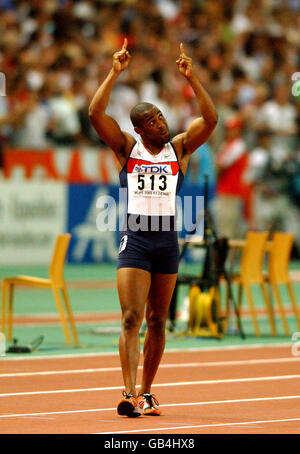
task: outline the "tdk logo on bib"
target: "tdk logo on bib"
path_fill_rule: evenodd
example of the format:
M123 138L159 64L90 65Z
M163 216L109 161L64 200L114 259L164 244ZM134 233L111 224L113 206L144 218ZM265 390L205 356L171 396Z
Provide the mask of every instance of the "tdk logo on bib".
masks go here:
M172 173L172 171L169 165L144 165L138 166L140 165L135 165L134 170L134 172L139 173L153 173L168 174Z

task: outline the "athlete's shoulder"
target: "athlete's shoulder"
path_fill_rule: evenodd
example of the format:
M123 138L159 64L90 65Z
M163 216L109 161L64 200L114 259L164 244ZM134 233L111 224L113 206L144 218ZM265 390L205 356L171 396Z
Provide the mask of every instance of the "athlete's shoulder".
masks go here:
M124 131L122 131L124 135L125 139L125 142L123 150L125 155L129 155L131 151L134 147L136 143L136 138L134 137L130 134Z
M184 139L185 133L182 133L175 136L171 139L170 143L174 149L178 157L180 160L184 153Z
M137 158L141 158L143 156L144 152L144 148L142 143L139 138L135 138L134 142L131 147L128 157L134 158L133 157Z

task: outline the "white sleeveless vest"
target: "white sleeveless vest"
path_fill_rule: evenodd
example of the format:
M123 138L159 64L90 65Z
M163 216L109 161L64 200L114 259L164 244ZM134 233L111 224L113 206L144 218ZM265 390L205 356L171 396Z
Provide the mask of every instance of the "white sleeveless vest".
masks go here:
M127 210L128 214L144 215L149 216L175 216L176 206L176 196L182 184L183 177L174 148L170 142L166 143L160 152L156 155L151 154L139 139L137 141L130 154L126 164L120 174L121 186L126 187L128 191L127 202ZM126 173L127 179L125 176L122 172Z

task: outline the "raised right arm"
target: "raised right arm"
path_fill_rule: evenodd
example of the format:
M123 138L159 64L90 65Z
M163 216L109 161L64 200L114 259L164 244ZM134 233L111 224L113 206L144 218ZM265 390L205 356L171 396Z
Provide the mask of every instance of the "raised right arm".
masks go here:
M107 107L112 89L120 73L126 69L131 58L127 49L127 39L125 38L121 51L115 53L113 57L113 65L111 70L96 92L89 107L89 114L90 120L97 132L100 138L115 152L120 163L123 164L124 158L126 158L127 152L133 145L135 140L131 135L121 130L117 122L110 116L106 114Z

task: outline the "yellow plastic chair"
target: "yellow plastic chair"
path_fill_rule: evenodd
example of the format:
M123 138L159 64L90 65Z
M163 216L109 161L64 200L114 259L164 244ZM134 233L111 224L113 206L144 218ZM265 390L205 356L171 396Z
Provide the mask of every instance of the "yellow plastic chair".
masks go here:
M263 272L263 262L268 236L268 232L250 232L247 233L246 239L241 258L240 272L236 275L233 275L234 282L238 283L238 310L241 312L243 289L249 304L256 337L261 335L254 301L251 290L252 285L259 285L261 289L263 297L267 307L267 311L272 335L276 336L276 329L270 299L266 289Z
M300 318L295 296L289 274L289 266L294 237L294 233L275 232L273 236L268 262L268 274L265 279L270 285L278 305L282 320L285 333L288 337L290 333L282 300L280 290L280 286L286 286L290 298L298 329L300 330Z
M6 299L7 293L9 301L8 310L8 333L7 340L12 341L13 310L13 301L14 289L16 285L24 286L48 288L52 290L53 294L60 317L67 344L72 344L63 307L64 302L75 344L78 345L79 343L73 315L64 278L64 264L71 237L71 233L58 235L57 237L49 269L49 279L30 276L20 276L4 278L2 282L2 332L5 333L6 317ZM62 293L63 299L61 299L60 292Z

